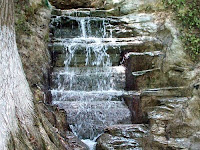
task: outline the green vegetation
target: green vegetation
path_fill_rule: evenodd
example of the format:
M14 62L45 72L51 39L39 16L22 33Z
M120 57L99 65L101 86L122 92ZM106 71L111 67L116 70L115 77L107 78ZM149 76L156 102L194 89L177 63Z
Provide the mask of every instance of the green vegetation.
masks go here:
M16 19L15 23L15 27L17 35L18 37L18 34L22 34L31 35L32 33L32 32L29 26L28 22L32 21L33 19L33 17L35 13L35 9L32 9L34 8L30 6L29 1L30 0L14 0L15 4L15 17Z
M38 10L40 8L46 6L44 7L49 7L49 5L48 0L42 0L42 1L41 5L37 6L38 7L32 6L31 7L29 0L14 0L15 6L15 15L16 20L15 25L17 35L18 34L22 34L31 35L32 33L32 32L29 26L30 23L34 22L34 17Z
M46 35L45 33L44 39L45 43L49 42L49 33L47 33Z
M182 40L185 45L187 52L191 55L194 60L198 60L200 55L200 1L198 0L163 0L164 3L166 8L169 8L173 10L178 18L182 25L181 34L182 32Z
M29 35L33 34L32 33L32 32L28 25L26 21L26 18L22 15L23 16L19 16L15 24L16 33L23 33Z

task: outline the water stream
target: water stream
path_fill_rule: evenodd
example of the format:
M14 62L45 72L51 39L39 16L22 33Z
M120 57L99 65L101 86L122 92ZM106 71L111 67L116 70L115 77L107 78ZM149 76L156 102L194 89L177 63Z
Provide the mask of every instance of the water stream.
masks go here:
M125 68L119 65L120 63L120 53L114 49L120 45L113 36L109 19L104 18L86 17L67 17L63 20L69 22L68 24L61 26L55 31L55 35L60 35L55 37L56 44L63 46L64 50L63 56L64 58L64 67L55 67L52 76L52 80L53 84L52 89L53 103L66 110L67 114L67 120L71 128L76 135L92 149L95 149L95 141L96 137L103 132L104 128L113 124L131 123L130 112L123 100L123 95L127 95L131 93L124 91L125 83ZM51 22L63 22L62 17L57 17ZM125 44L121 41L121 45Z

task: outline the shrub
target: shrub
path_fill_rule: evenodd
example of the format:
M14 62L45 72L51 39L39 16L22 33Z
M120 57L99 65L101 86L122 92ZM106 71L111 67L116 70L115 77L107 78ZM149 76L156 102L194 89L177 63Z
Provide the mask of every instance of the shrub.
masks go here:
M163 0L163 2L166 8L168 8L172 9L175 13L177 17L182 25L181 32L182 30L182 40L185 45L185 47L187 51L191 56L194 60L199 60L200 52L200 1L198 0Z

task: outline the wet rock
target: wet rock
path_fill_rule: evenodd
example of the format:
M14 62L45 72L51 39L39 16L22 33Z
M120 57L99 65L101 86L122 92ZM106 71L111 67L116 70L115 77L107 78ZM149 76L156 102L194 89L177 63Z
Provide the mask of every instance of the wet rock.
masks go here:
M107 16L107 12L108 12L110 11L101 9L89 8L84 8L70 9L60 10L62 9L57 9L53 8L52 13L52 17L59 16L64 16L79 17L95 17L106 18Z
M123 96L123 98L126 104L129 108L131 113L132 118L130 119L132 119L132 123L137 124L135 123L139 124L137 123L142 123L146 122L146 118L144 118L141 108L141 104L140 95L139 93L135 93L134 95L127 95Z
M71 67L78 66L76 67L88 66L92 66L90 67L94 66L92 62L96 60L97 59L98 59L96 55L94 54L92 55L90 61L89 59L90 63L89 61L90 64L86 64L88 63L87 61L87 57L84 55L82 55L78 54L74 56L71 61L69 65ZM63 67L65 66L66 56L67 55L59 54L58 55L54 55L54 59L53 61L54 67ZM109 58L106 58L106 55L105 58L106 59L110 59L111 62L113 66L115 66L119 64L120 60L120 55L118 54L110 54ZM103 62L99 64L103 67Z
M65 90L82 91L80 90L88 91L92 91L103 90L105 91L112 87L112 88L116 90L120 90L124 89L125 85L125 72L123 67L121 66L117 67L110 67L110 69L105 69L103 70L99 68L91 67L80 67L79 69L85 68L84 70L88 70L84 73L86 74L81 74L82 71L78 70L74 68L76 70L71 69L70 71L65 71L61 73L60 71L56 72L52 75L52 89L60 89L59 85L62 85L62 89ZM95 70L99 72L95 74ZM102 80L102 82L99 82L99 80ZM110 83L110 80L112 80L112 83ZM112 69L113 71L109 70Z
M149 126L150 133L151 133L149 137L146 141L149 145L149 146L154 148L155 149L169 149L167 148L176 149L180 149L180 148L184 149L189 149L191 145L190 140L196 136L192 135L197 132L199 129L198 125L199 123L197 120L193 122L188 118L191 118L189 111L187 111L190 106L192 107L192 105L187 103L194 102L194 98L184 97L174 97L173 98L174 94L178 94L178 91L174 92L175 88L172 93L166 92L158 94L154 94L153 93L154 97L151 97L151 101L152 102L144 104L145 108L142 110L145 110L149 119L150 127ZM182 94L178 96L180 96L184 94L189 95L188 93L179 93ZM142 103L146 101L142 97ZM159 95L161 96L159 99ZM151 107L149 104L151 103ZM162 98L165 97L167 98Z
M53 107L47 106L40 104L39 109L40 107L40 110L52 125L56 128L57 128L57 129L62 136L65 137L67 131L70 130L68 124L66 120L66 112L63 110L56 108L58 107Z
M113 149L128 150L139 149L143 149L143 139L148 133L147 127L145 125L139 124L134 124L130 125L114 125L109 127L105 129L105 133L100 136L97 140L97 145L96 149L99 150L108 150Z
M141 94L141 106L143 111L145 111L147 107L152 107L156 106L160 104L160 102L159 100L163 98L176 97L183 97L187 96L191 94L191 90L187 87L166 87L164 88L150 89L142 91Z
M93 99L83 99L85 100L80 99L80 101L54 101L54 104L58 105L60 109L61 108L65 109L68 115L68 121L70 125L73 125L72 130L78 134L80 138L84 139L88 139L88 138L92 139L97 136L98 136L99 133L102 133L105 127L114 124L130 124L131 122L131 115L129 110L125 104L123 102L119 101L110 101L106 99L105 99L101 101L97 101L94 97L94 101L91 100ZM87 119L88 120L84 121L86 117ZM109 111L112 110L112 112Z
M108 13L114 15L118 15L129 14L133 12L137 12L141 10L150 10L150 11L162 9L164 8L159 0L153 0L143 1L145 0L139 1L120 0L117 1L113 0L90 0L86 2L87 1L79 0L77 1L73 0L69 1L59 0L50 0L50 3L56 7L57 8L62 9L81 8L93 8L91 7L97 8L101 8L109 10L112 10Z
M80 150L89 150L89 147L79 139L78 138L78 137L73 134L73 133L68 131L67 133L66 140L68 141L69 145L69 147L73 150L77 150L75 149Z
M98 7L102 6L104 1L98 0L93 1L95 0L82 1L84 0L72 0L68 1L62 0L50 0L50 3L57 8L62 9L78 8L87 8L94 7Z
M129 90L138 90L142 88L152 88L157 86L161 86L161 85L160 81L156 80L161 76L160 67L160 62L162 58L162 53L158 51L153 51L155 52L146 52L142 53L134 52L127 53L124 58L125 59L126 71L126 89Z
M40 104L38 107L39 116L41 120L41 124L38 122L40 126L39 127L41 133L44 140L45 141L48 148L47 149L51 150L52 148L55 149L67 149L72 150L76 148L82 150L88 150L88 147L82 142L71 132L66 119L66 115L65 111L61 110L59 110L56 106L52 107L48 107L44 105Z
M127 68L126 72L127 80L127 89L132 90L139 90L147 88L157 88L141 91L141 95L127 95L120 97L115 95L111 99L106 95L102 96L97 95L95 96L98 106L93 103L94 98L91 93L86 96L82 96L78 95L70 97L67 93L54 95L57 100L61 98L63 100L67 99L70 101L58 101L54 102L61 106L66 105L65 109L74 116L80 111L80 107L85 109L98 108L102 110L102 104L108 106L104 101L110 99L112 106L110 107L116 115L118 110L122 113L128 109L123 109L118 105L123 97L131 112L128 116L132 118L132 122L139 123L149 123L149 128L138 135L145 135L140 138L132 135L138 134L139 125L125 125L113 126L105 131L98 139L97 149L103 150L108 149L153 149L157 150L164 149L182 149L197 148L198 144L199 119L199 104L197 101L199 98L199 85L197 81L193 86L195 95L190 99L191 91L186 86L192 78L200 78L196 75L198 71L188 72L191 71L188 66L191 62L183 50L182 44L179 38L179 32L172 18L165 13L161 12L153 13L154 10L163 8L158 1L154 0L143 1L136 1L122 0L116 1L108 0L104 3L107 10L100 10L96 11L91 9L80 9L76 11L72 10L66 11L60 11L60 16L64 15L74 17L100 17L92 23L92 34L103 39L101 44L109 45L107 51L110 54L121 54L121 58L120 62L124 62L123 56L129 55L129 59L125 63ZM105 30L106 36L102 36L102 33L95 33L95 21L97 22L96 27L100 27L103 23L102 17L110 14L117 15L126 15L119 17L108 17L109 23ZM97 114L101 118L102 114L108 114L107 110L103 109L105 111L96 111L95 115L91 115L90 111L83 112L83 114L92 118ZM58 38L60 33L69 31L72 29L63 29L53 30L54 35ZM63 38L76 37L78 29L71 34L63 34ZM61 50L61 46L55 46L55 53L66 55ZM83 55L84 48L80 46L75 55ZM112 45L112 41L108 41L111 36L110 31L114 31L111 33L116 45ZM91 101L89 105L81 101L89 98ZM91 83L85 78L82 80L84 84ZM137 13L144 10L152 12L150 13ZM55 43L64 42L57 39L53 39ZM73 101L80 99L79 105ZM67 17L61 17L64 23ZM58 27L62 27L57 21L54 26L58 23ZM134 126L134 130L130 129L130 126ZM76 57L83 62L82 58ZM122 118L120 113L118 119ZM88 45L94 43L88 43L84 40ZM193 141L195 145L191 146ZM112 108L115 106L119 109ZM77 121L72 118L73 122ZM78 23L75 23L77 28ZM97 124L102 124L97 121ZM112 114L109 115L113 118ZM85 131L89 132L86 128ZM129 14L131 12L135 13Z

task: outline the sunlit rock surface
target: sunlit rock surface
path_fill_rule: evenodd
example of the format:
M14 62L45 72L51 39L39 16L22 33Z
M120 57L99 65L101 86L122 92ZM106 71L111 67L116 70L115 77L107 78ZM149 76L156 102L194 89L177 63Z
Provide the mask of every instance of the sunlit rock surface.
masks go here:
M97 144L98 142L96 149L99 150L120 149L121 150L135 150L133 149L142 150L143 148L143 140L148 134L148 130L146 126L142 124L130 124L132 125L126 124L128 125L117 125L111 126L105 129L105 133L100 136L97 140Z

